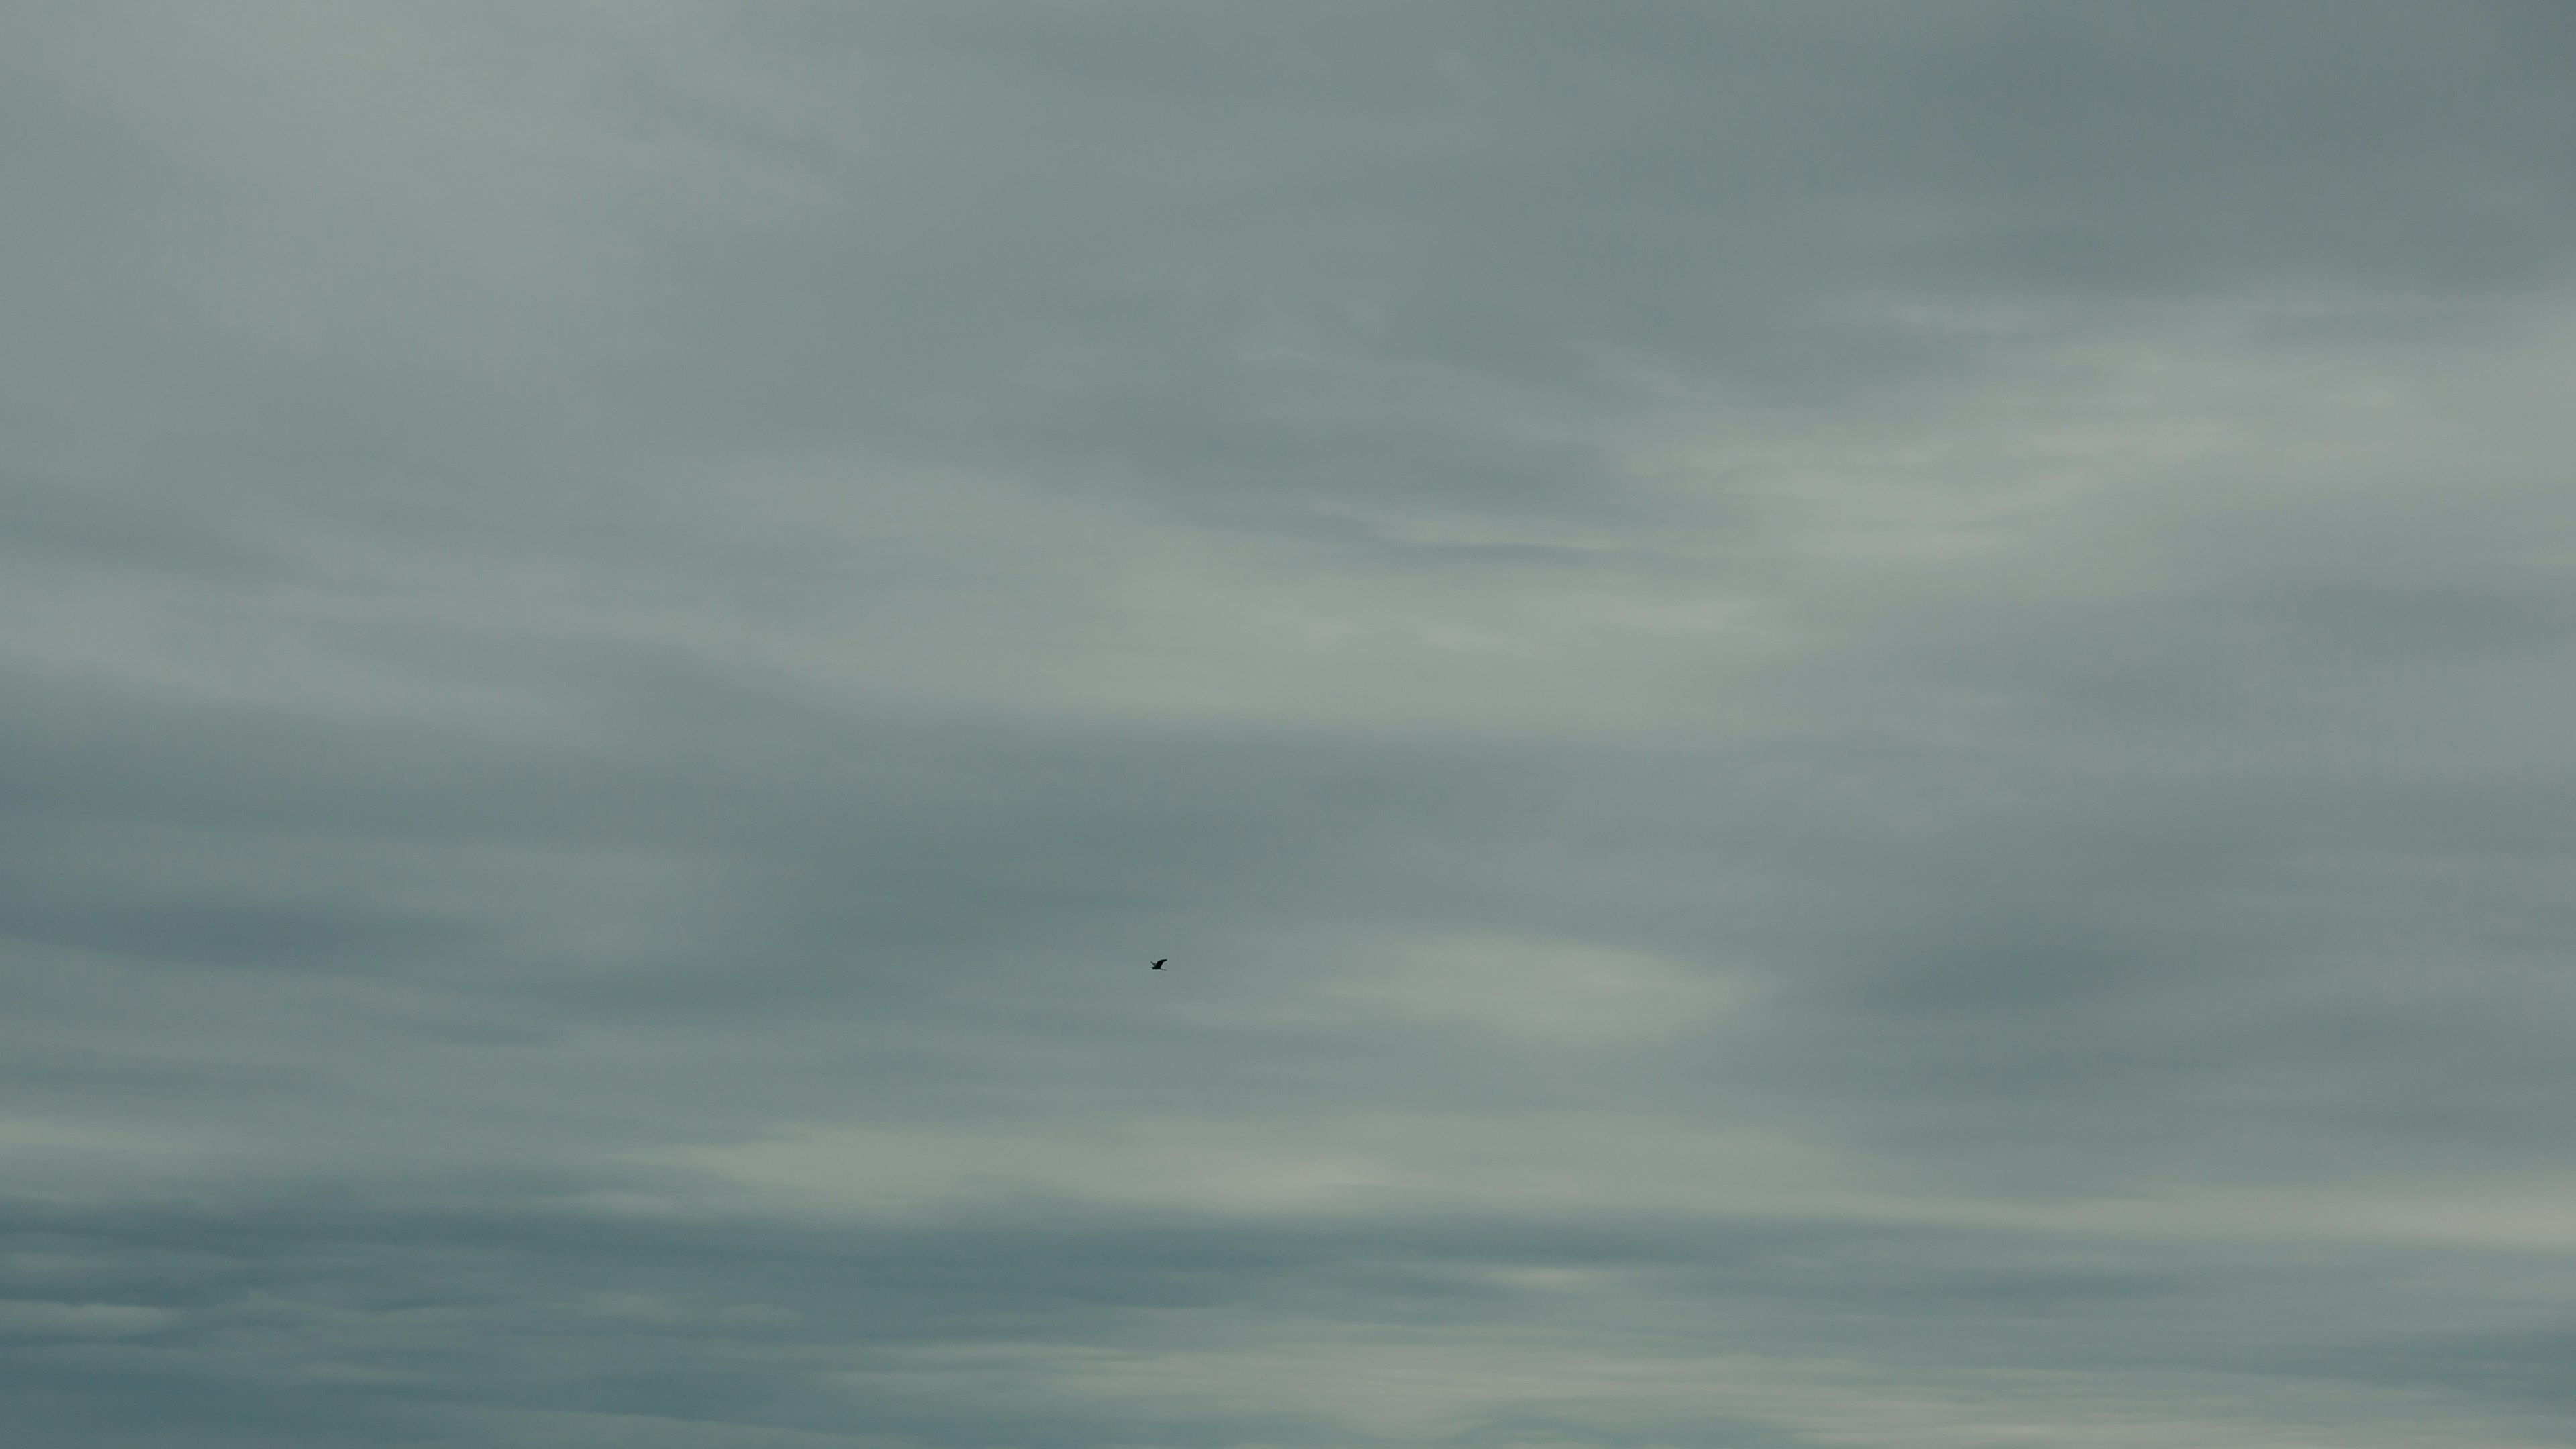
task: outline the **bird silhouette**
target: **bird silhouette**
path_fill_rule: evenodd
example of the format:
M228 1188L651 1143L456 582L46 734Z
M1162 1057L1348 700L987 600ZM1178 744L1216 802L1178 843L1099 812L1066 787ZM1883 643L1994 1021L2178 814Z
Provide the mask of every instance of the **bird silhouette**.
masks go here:
M1162 970L1168 958L1160 958L1151 963L1151 969L1156 970Z

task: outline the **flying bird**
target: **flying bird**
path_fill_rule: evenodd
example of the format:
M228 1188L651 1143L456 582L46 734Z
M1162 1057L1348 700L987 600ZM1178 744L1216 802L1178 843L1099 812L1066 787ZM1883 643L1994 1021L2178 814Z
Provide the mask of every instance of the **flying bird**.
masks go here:
M1156 970L1162 970L1168 958L1161 958L1151 962L1151 969Z

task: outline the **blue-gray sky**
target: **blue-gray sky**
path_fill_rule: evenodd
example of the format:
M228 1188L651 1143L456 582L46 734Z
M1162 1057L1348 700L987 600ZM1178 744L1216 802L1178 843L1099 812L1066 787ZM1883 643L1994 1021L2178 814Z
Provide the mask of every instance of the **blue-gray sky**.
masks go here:
M1171 3L80 4L0 11L0 1402L12 1449L1041 1449L2207 1449L2576 1445L2576 1078L2576 11L2562 3Z

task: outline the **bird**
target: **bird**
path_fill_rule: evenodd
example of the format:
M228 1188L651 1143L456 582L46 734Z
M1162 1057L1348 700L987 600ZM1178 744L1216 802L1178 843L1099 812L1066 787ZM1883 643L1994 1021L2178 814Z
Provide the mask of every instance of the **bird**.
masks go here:
M1162 970L1168 958L1161 958L1151 962L1151 969L1156 970Z

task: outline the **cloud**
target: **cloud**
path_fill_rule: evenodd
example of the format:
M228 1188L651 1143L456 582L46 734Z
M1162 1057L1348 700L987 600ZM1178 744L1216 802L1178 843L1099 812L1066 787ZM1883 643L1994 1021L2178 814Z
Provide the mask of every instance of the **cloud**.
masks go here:
M2576 369L2569 28L2552 5L2040 6L1101 4L35 10L0 21L0 180L26 217L0 248L0 1309L29 1444L1336 1444L2561 1443L2569 993L2566 388Z

